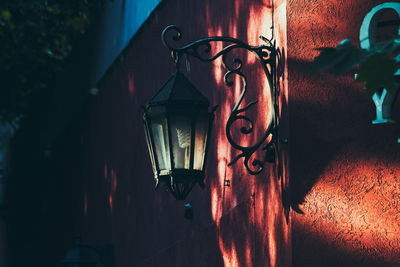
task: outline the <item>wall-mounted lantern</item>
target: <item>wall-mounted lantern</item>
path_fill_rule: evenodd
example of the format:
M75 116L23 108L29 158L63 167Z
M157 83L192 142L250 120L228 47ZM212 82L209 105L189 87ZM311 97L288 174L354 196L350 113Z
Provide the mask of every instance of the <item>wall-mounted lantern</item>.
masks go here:
M211 129L213 118L213 112L208 111L209 102L190 82L183 74L177 71L162 87L159 91L149 102L144 110L143 116L148 147L152 164L157 187L160 181L164 183L176 199L180 200L185 199L188 194L196 183L204 186L203 182L209 133Z
M189 81L179 70L179 61L183 54L192 56L204 62L211 62L222 56L222 64L227 71L224 77L224 81L227 86L233 86L232 76L237 75L241 78L243 87L242 92L226 123L226 136L231 146L241 152L228 165L236 163L240 158L244 157L244 165L249 173L253 175L261 173L265 161L274 162L280 159L276 156L278 148L278 139L279 109L277 99L279 95L278 75L282 74L280 62L280 53L273 42L261 36L260 37L266 44L258 46L250 46L237 39L226 37L211 37L198 40L180 48L174 47L167 41L167 35L174 34L171 38L175 41L181 40L181 30L173 24L164 29L162 36L162 42L170 50L178 70L151 99L144 110L144 117L145 131L156 183L163 182L176 199L185 199L188 194L197 182L203 187L204 170L206 161L207 147L213 116L213 111L208 111L209 102ZM233 140L231 133L231 126L238 121L244 121L248 126L240 128L240 134L247 135L254 132L254 121L243 113L257 103L257 101L250 102L246 107L240 107L247 90L247 77L240 71L243 64L241 58L227 56L232 52L239 49L246 50L255 55L262 67L269 83L271 102L271 119L266 130L260 139L250 146L243 146ZM212 42L220 42L228 45L214 55L210 55ZM266 156L261 160L253 158L249 168L249 159L259 149L264 149Z

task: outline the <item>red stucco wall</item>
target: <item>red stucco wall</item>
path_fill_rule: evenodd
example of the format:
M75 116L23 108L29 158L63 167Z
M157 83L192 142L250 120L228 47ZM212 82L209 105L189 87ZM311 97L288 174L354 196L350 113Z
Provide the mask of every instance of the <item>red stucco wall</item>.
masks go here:
M180 26L187 42L214 35L232 36L254 45L260 44L258 35L263 34L269 37L272 20L272 7L270 1L200 1L170 0L163 3L143 26L120 57L113 65L99 84L100 93L94 97L89 109L88 122L82 141L85 153L83 179L81 231L85 242L98 243L114 243L116 251L116 266L291 266L291 221L286 221L281 200L281 182L277 177L272 164L266 163L265 171L256 177L246 173L241 160L231 168L226 166L237 153L228 144L225 135L225 123L240 92L240 81L236 81L234 87L228 88L223 83L223 70L218 62L206 64L191 58L182 58L182 68L189 79L208 97L213 105L218 104L208 158L205 190L195 187L185 203L177 201L161 187L154 192L154 183L139 110L161 86L175 70L168 50L161 44L160 33L167 25L174 24ZM255 118L256 136L261 136L269 115L268 88L260 66L254 58L242 52L249 89L243 105L258 98L261 102L248 115ZM286 1L275 1L274 20L279 23L275 30L279 45L284 55L286 44ZM282 138L288 137L287 102L287 84L282 78L281 85ZM194 220L183 219L183 205L189 201L194 209ZM240 141L250 144L257 139L254 135ZM284 176L287 187L289 174L285 164ZM224 186L225 178L231 181L231 187ZM287 165L287 149L282 151ZM219 44L212 49L222 49Z
M363 18L370 9L384 1L351 0L345 1L339 0L329 1L315 0L313 1L289 1L288 6L288 62L290 95L291 157L291 177L293 181L293 202L300 205L305 215L294 215L293 241L293 252L294 266L400 266L400 226L399 222L400 168L400 146L396 141L400 133L398 125L383 126L371 125L375 115L375 107L361 86L354 84L352 75L336 79L328 74L309 74L304 71L311 59L317 55L316 47L335 45L348 36L357 45L359 30ZM393 114L396 121L400 119L398 106Z

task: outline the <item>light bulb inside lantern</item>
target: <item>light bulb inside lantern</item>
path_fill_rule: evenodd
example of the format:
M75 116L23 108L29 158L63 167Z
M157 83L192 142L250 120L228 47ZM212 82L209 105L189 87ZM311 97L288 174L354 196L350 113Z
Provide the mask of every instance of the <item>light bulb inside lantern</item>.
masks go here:
M186 128L181 129L177 128L176 131L178 139L178 146L182 149L184 149L184 168L188 169L190 166L190 147L191 137L191 133L190 129Z
M176 116L171 119L171 128L173 151L174 160L175 168L190 169L191 139L192 135L191 130L191 121L189 117L181 116Z

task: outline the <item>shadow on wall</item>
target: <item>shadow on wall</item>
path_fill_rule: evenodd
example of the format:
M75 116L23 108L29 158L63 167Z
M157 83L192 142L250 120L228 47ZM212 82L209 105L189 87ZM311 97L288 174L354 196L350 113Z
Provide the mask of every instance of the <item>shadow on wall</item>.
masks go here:
M349 147L365 156L369 154L375 157L378 153L383 159L394 147L385 149L379 141L384 136L393 139L394 145L400 129L398 125L372 125L371 121L375 115L375 106L363 89L352 80L353 74L339 78L326 73L307 73L309 62L291 58L287 61L292 70L291 79L297 82L297 87L302 86L312 87L309 93L305 90L290 93L296 96L290 103L291 109L297 112L290 112L291 133L290 131L291 167L291 205L296 212L303 213L299 207L304 201L306 196L322 176L325 169L344 147ZM393 114L395 120L399 118L400 104L398 99ZM368 144L368 150L364 144Z
M294 248L296 248L296 242L306 247L308 251L318 251L318 256L310 257L310 253L298 253L294 250L294 254L298 255L293 263L293 267L312 266L327 266L338 267L342 266L361 267L390 267L399 266L397 262L393 261L391 262L379 257L379 250L370 249L368 255L367 255L361 251L349 251L340 247L340 242L343 240L338 240L335 244L330 241L327 241L317 233L312 231L307 227L302 227L296 226L296 231L293 232L293 240Z
M338 142L331 142L321 139L316 125L312 123L311 118L307 117L308 114L322 114L330 111L325 109L327 108L320 105L312 103L299 102L290 104L296 106L296 110L304 111L302 112L290 113L290 123L292 129L301 129L301 132L297 131L291 131L290 146L292 159L290 168L291 178L291 204L293 209L299 213L303 213L299 206L304 202L306 195L310 192L312 188L318 181L322 172L339 148ZM316 74L305 73L309 62L288 58L288 65L295 73L299 73L304 76L313 78ZM305 85L308 82L304 81Z
M337 145L323 140L319 138L312 126L307 120L308 119L300 116L293 115L291 119L293 121L292 125L297 128L303 128L304 131L301 139L292 139L291 146L295 148L290 155L297 160L291 160L291 195L292 207L296 212L303 213L299 206L299 205L303 203L307 194L311 191L312 187L317 183L324 169L338 150L339 148ZM304 108L313 108L309 106L304 106Z

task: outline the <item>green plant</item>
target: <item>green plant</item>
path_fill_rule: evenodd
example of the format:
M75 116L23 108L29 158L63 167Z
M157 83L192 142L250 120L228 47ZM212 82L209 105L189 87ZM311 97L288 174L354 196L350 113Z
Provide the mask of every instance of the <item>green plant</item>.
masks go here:
M400 66L400 35L387 41L379 43L369 50L366 50L355 47L348 38L344 40L336 47L329 47L317 48L321 53L311 63L308 71L317 72L329 70L336 76L343 75L358 66L357 75L354 81L363 83L368 94L372 95L377 91L383 88L390 92L396 88L396 83L397 79L396 74Z
M0 4L0 50L2 54L0 58L0 123L10 123L26 115L34 99L41 99L52 93L55 88L50 85L59 73L65 71L67 64L67 59L79 38L87 29L102 1L98 0L70 0L66 1L58 0L2 0Z

